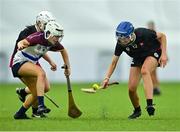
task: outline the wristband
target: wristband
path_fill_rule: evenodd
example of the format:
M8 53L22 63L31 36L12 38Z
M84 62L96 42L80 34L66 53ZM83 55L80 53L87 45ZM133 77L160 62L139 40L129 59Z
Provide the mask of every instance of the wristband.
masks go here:
M111 79L109 77L105 77L104 81L106 79L110 80L108 79Z

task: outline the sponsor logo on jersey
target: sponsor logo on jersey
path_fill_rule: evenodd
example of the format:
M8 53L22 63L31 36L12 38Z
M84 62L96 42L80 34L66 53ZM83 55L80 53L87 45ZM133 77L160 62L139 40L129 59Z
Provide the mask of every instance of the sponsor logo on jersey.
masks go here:
M126 51L128 51L129 53L130 49L129 47L128 47L126 47Z
M142 42L141 41L140 46L143 46L145 44Z
M155 52L154 55L157 59L159 57L158 53Z
M137 44L135 44L131 46L134 48L137 48Z

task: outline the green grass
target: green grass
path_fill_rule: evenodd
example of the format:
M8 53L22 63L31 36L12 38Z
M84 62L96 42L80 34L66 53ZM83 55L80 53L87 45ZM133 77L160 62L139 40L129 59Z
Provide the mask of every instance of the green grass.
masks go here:
M18 99L15 93L15 87L24 86L20 84L0 84L0 130L3 131L43 131L96 131L104 130L109 131L121 130L126 131L131 130L140 131L175 131L180 130L180 83L161 83L162 95L154 98L154 102L156 105L156 112L154 117L149 117L145 109L146 105L143 88L141 84L138 89L142 111L142 115L139 119L133 120L128 120L127 118L132 112L133 108L128 97L127 84L121 84L117 86L113 86L107 90L103 90L99 91L95 94L89 94L81 92L80 88L89 86L92 84L72 84L73 88L73 94L76 103L84 114L78 119L73 119L67 116L67 92L65 84L51 84L51 90L48 94L53 100L59 104L61 108L57 109L49 100L45 100L46 105L52 109L51 113L49 113L48 118L41 119L23 120L14 120L13 117L14 114L19 108L22 104ZM26 113L31 117L31 109Z

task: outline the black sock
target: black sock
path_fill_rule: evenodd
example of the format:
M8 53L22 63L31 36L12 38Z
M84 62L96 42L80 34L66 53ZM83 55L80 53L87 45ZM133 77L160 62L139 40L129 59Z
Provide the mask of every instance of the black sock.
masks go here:
M147 102L147 106L151 106L153 104L153 100L152 99L148 99L146 100Z
M21 94L23 94L25 96L28 94L26 92L24 87L22 90L21 88L21 92L20 90Z
M154 87L153 89L160 89L158 87Z
M135 108L135 112L137 112L141 111L140 105L139 107L137 107Z
M26 114L24 113L28 110L23 106L22 106L17 113L21 115Z
M33 108L32 106L32 113L37 113L38 108Z
M38 107L44 107L44 96L38 96Z

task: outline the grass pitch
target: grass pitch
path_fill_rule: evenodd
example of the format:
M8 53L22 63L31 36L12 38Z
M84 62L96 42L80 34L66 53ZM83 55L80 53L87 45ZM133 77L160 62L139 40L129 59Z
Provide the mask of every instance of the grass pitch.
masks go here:
M162 96L155 96L154 101L156 109L154 117L149 117L145 109L146 105L146 102L142 85L139 86L138 89L142 111L142 115L140 118L133 120L128 120L127 118L132 112L133 108L128 97L127 84L122 84L112 87L108 89L99 91L94 94L89 94L81 92L79 88L88 87L93 85L89 83L83 84L72 84L74 98L77 105L81 110L83 114L80 118L74 119L67 116L67 95L66 84L51 84L51 90L48 94L54 101L60 105L60 109L57 109L50 101L45 98L45 103L52 111L48 114L48 118L41 119L21 120L14 120L13 117L14 113L19 109L22 104L15 93L15 88L24 86L19 84L0 84L0 131L132 131L130 130L139 131L176 131L180 130L180 83L161 83ZM31 109L29 109L27 113L29 117L31 115Z

